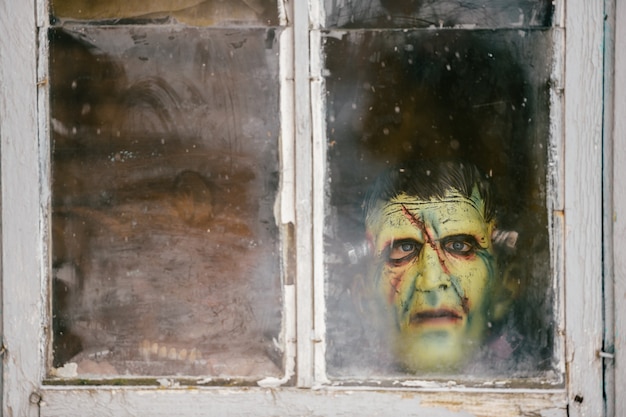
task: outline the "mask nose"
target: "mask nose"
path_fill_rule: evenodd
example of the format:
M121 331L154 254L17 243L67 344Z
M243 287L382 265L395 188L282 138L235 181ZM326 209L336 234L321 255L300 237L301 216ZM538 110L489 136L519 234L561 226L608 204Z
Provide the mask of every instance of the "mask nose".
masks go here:
M443 261L438 254L436 248L427 243L424 246L420 255L418 277L416 281L416 290L425 292L429 291L444 290L448 288L450 284L450 280L445 267L442 263Z

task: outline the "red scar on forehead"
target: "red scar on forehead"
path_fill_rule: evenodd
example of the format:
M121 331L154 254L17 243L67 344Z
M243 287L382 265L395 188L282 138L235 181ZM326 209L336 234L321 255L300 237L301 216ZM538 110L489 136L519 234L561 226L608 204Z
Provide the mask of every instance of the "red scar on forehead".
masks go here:
M423 231L424 231L424 222L419 219L418 219L408 210L404 204L401 204L401 208L404 215L410 222L413 225L419 229ZM424 234L427 236L425 232Z
M404 204L401 204L403 214L404 214L411 223L420 230L422 231L425 240L431 247L436 254L443 271L449 275L450 273L448 268L440 252L440 249L428 231L423 220L417 218L408 210Z

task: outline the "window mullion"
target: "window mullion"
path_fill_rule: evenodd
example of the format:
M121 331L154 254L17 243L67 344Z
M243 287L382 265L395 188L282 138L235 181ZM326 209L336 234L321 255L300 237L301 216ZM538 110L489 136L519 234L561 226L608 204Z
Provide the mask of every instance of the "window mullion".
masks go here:
M316 27L311 32L310 46L311 50L311 97L313 132L313 155L315 171L313 178L313 244L314 280L314 309L315 353L314 364L315 382L319 384L328 382L326 375L326 328L325 324L326 312L325 298L324 235L326 205L325 196L326 197L328 173L326 163L326 135L324 91L323 60L321 47L322 43L321 31Z
M313 325L313 264L312 249L313 245L312 224L313 220L312 203L313 164L312 157L312 141L309 72L309 12L307 2L293 2L293 31L294 103L295 135L295 199L296 221L296 294L297 316L297 385L301 387L309 387L313 385L313 344L314 340Z

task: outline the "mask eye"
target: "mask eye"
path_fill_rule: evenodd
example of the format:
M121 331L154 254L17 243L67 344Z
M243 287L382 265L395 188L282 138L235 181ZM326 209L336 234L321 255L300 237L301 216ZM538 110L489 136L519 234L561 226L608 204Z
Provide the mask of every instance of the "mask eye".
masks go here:
M389 248L388 261L395 266L401 265L409 261L418 255L423 245L415 240L400 240L394 242Z
M455 236L448 237L442 240L441 245L445 251L451 254L459 256L468 256L473 254L477 248L477 244L475 238L471 236L465 235L459 235Z

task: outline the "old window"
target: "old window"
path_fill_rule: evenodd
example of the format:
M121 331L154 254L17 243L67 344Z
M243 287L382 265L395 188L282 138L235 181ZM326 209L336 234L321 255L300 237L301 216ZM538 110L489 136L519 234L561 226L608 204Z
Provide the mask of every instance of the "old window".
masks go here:
M0 17L13 29L1 45L4 102L2 106L3 261L5 365L5 411L23 415L83 415L85 408L116 414L195 415L198 409L241 415L361 414L364 402L370 411L487 415L497 407L503 415L595 413L602 408L602 360L613 353L603 344L601 246L602 222L601 72L594 69L600 59L602 4L570 1L402 1L396 0L283 2L250 0L230 1L93 2L56 0L3 7Z
M397 283L381 283L377 286L394 286L395 303L402 303L406 312L392 313L394 322L413 322L398 333L401 339L414 330L422 333L427 326L436 328L418 339L432 339L446 330L435 321L465 321L460 294L477 307L467 309L468 328L435 344L441 350L451 339L461 336L466 344L475 344L490 371L477 364L469 373L532 374L540 370L553 370L554 319L547 210L548 179L549 119L552 31L535 27L485 31L458 29L389 31L355 30L324 39L327 64L329 167L331 208L336 216L330 219L327 232L328 282L328 368L343 376L349 368L376 373L385 361L393 369L412 367L431 370L463 367L461 358L448 360L434 353L420 359L421 363L403 364L398 352L386 352L387 338L394 338L393 324L386 324L370 290L371 280L387 280L392 273ZM485 262L496 269L491 273L472 272L470 277L462 278L477 246L447 260L444 239L472 233L469 228L437 233L448 221L467 220L448 216L457 203L449 203L441 217L424 226L425 235L430 234L438 253L443 273L459 280L458 285L439 290L430 285L447 285L448 278L422 283L409 264L414 264L421 276L430 272L419 264L427 259L408 260L406 266L373 266L366 259L379 256L383 239L407 239L412 231L376 225L375 210L365 193L380 186L376 178L385 170L408 170L407 179L372 193L408 193L405 206L401 202L398 211L438 194L434 191L418 189L423 182L443 186L448 180L440 177L458 175L453 162L443 168L434 160L453 161L476 166L492 183L493 220L499 239L493 239L493 259ZM405 215L418 222L434 214L406 208ZM366 241L363 220L365 214L372 218L367 227L373 235ZM427 243L418 226L414 227L419 245ZM391 269L378 278L371 268ZM426 256L424 249L414 249L417 258ZM359 68L345 66L346 57ZM466 239L456 245L477 244ZM541 13L531 9L523 16ZM548 55L538 54L529 51L538 49ZM337 254L344 254L344 262L337 259ZM416 281L405 288L406 280Z
M274 29L214 29L207 33L192 28L169 30L133 26L109 28L55 28L50 33L52 157L52 230L54 365L59 368L73 360L78 374L149 375L178 374L223 376L282 375L282 353L277 347L280 331L281 305L278 233L272 212L278 185L278 63Z

